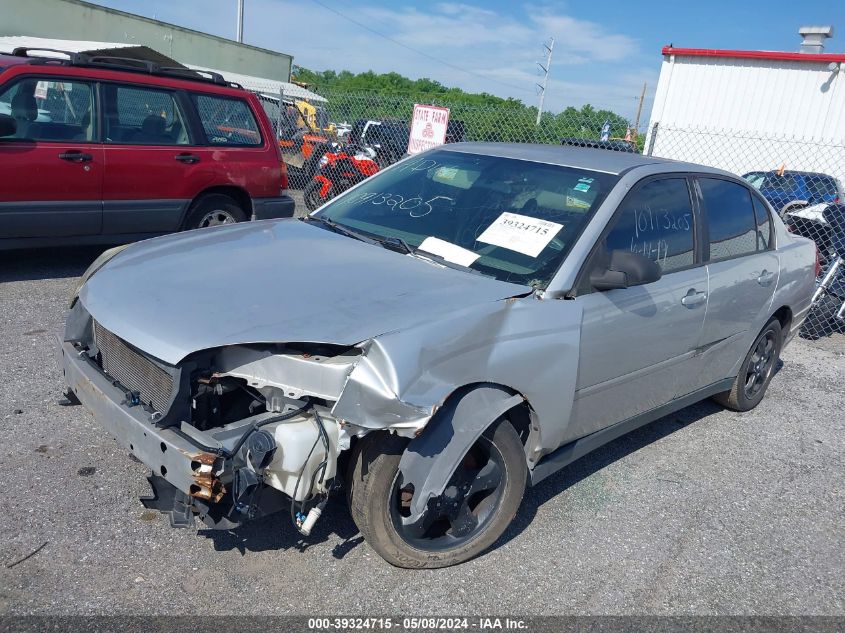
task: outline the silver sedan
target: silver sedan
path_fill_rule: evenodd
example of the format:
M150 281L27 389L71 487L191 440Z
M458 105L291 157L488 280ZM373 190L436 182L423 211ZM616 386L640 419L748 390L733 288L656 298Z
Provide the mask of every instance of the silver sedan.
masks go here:
M149 240L107 252L90 267L73 301L60 347L69 398L79 400L124 447L152 468L153 496L143 502L168 514L174 526L192 526L197 516L208 526L227 529L271 512L288 511L295 529L309 535L334 490L344 487L353 518L370 545L388 562L402 567L442 567L468 560L493 544L514 517L526 489L589 451L659 417L709 396L735 411L748 411L762 400L782 350L806 316L814 286L814 243L790 234L762 197L738 177L712 168L605 150L510 144L454 144L407 158L337 197L306 218L217 227Z

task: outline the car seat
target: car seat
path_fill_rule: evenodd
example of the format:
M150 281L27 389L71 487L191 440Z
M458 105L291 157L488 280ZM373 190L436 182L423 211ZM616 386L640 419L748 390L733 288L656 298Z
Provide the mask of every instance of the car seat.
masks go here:
M28 138L30 124L36 120L38 116L37 102L33 94L19 89L11 101L11 113L17 124L16 138Z

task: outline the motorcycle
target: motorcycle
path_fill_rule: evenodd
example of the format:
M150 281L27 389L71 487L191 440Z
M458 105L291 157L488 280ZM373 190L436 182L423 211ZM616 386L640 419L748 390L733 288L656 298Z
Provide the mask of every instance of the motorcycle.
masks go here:
M342 146L336 145L331 150L325 153L320 159L317 171L303 191L304 202L309 211L313 211L329 200L350 188L380 170L375 148L352 145Z
M812 300L812 307L800 330L801 337L814 340L834 332L845 332L845 205L833 204L825 208L823 216L831 232L830 255L821 271Z

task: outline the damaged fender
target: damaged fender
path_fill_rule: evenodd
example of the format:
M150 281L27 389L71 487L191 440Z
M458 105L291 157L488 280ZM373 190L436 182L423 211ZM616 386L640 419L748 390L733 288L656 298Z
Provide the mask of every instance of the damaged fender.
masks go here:
M413 484L415 490L410 508L411 520L416 520L423 514L430 499L440 496L463 458L472 446L489 426L509 410L523 402L522 395L513 395L501 387L493 385L483 385L472 389L467 393L451 400L443 407L429 424L423 434L411 441L400 459L399 469L405 485Z

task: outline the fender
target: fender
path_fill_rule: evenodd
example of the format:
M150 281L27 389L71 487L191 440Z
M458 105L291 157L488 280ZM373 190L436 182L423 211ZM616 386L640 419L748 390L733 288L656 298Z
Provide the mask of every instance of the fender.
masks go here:
M468 391L450 399L427 426L423 434L411 441L400 459L399 470L402 475L404 485L413 484L415 490L410 508L411 520L417 520L425 511L429 500L441 495L458 466L469 450L487 428L505 413L525 401L521 395L514 395L500 386L488 384L472 388Z

